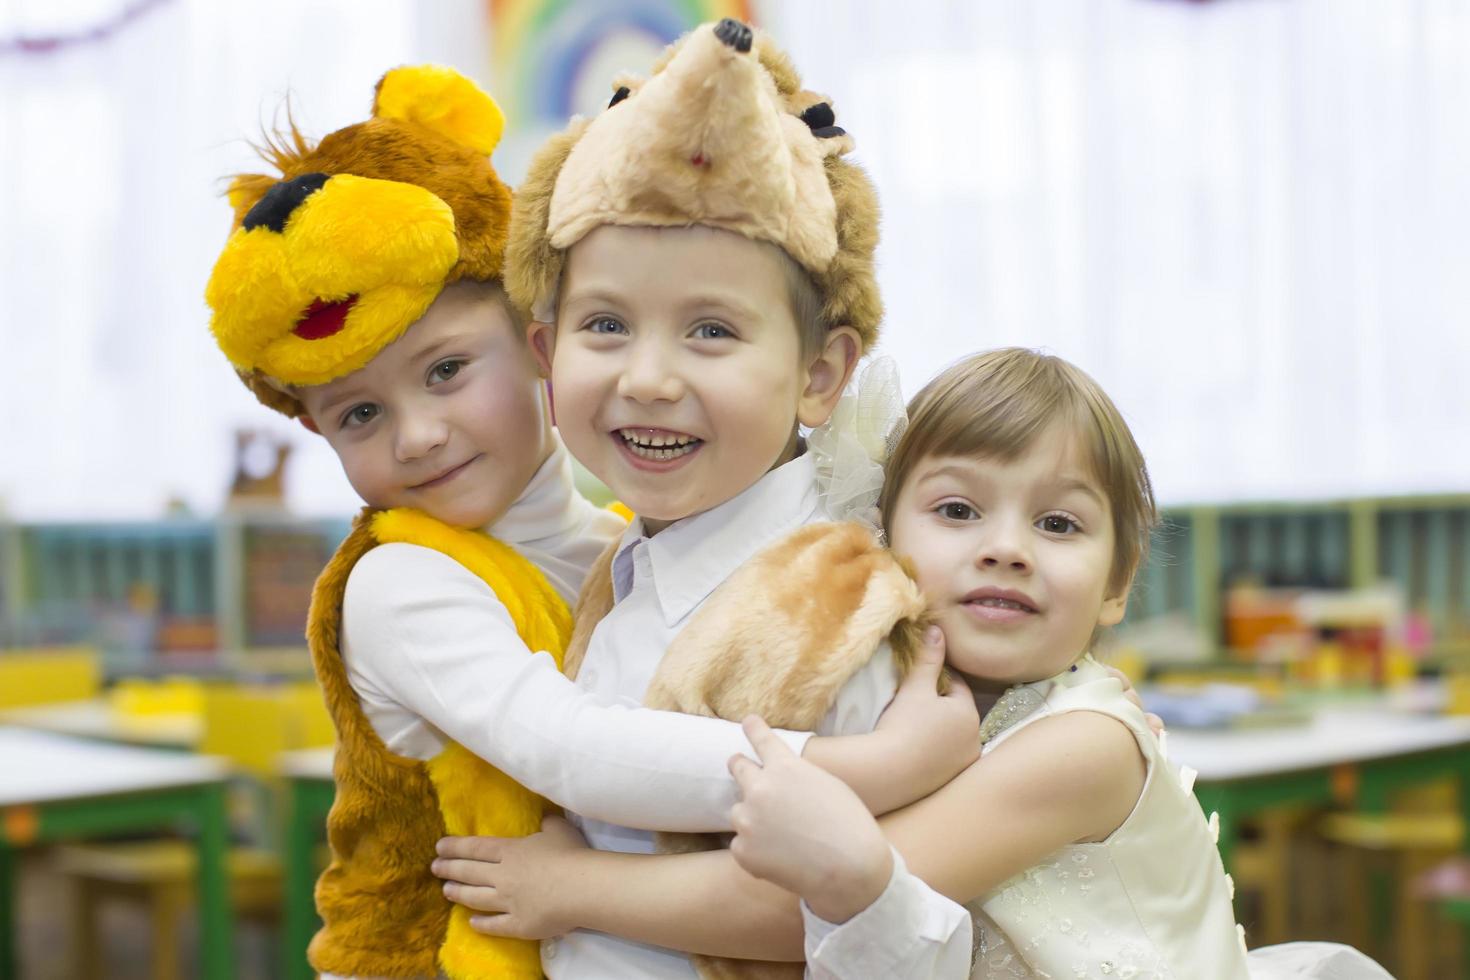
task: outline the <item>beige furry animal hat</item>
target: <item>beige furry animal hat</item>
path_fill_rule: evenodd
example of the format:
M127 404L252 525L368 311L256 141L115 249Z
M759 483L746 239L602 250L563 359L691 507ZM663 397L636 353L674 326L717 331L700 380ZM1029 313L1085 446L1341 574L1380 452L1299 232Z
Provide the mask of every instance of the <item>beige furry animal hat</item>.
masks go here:
M836 124L830 100L804 89L789 59L765 36L729 18L697 28L669 47L648 80L619 79L610 107L592 119L578 119L543 147L517 193L512 215L505 282L512 300L544 322L552 322L565 252L596 226L714 226L778 245L808 273L822 298L822 321L830 327L848 325L860 334L865 351L876 340L882 309L873 265L878 219L877 199L866 173L845 158L854 140Z

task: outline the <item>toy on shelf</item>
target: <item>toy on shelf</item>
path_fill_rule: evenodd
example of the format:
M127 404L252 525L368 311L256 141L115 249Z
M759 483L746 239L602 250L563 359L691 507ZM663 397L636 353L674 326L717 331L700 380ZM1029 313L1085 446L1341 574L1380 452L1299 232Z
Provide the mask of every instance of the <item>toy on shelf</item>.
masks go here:
M254 509L285 510L284 485L285 466L292 448L289 442L264 431L249 429L238 429L235 433L234 473L226 504L226 510Z
M1242 659L1264 664L1285 664L1292 678L1318 688L1386 687L1414 680L1429 640L1422 621L1408 613L1402 589L1389 583L1361 589L1266 589L1248 582L1230 587L1224 597L1226 646Z

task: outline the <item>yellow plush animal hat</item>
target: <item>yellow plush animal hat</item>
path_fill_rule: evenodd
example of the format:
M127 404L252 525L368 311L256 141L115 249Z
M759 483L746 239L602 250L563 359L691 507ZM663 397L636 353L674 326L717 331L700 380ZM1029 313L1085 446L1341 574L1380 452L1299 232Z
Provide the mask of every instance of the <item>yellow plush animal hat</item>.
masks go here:
M598 225L715 226L778 245L808 272L823 298L822 320L829 326L849 325L858 331L866 350L876 339L882 311L873 265L878 219L877 198L865 173L843 157L854 147L851 137L836 124L830 100L803 89L793 65L767 37L729 18L694 30L670 47L648 81L619 80L610 107L591 120L577 120L542 149L516 195L505 280L511 299L543 321L552 321L565 251Z
M280 170L279 176L241 175L228 188L237 226L218 259L206 289L213 335L241 377L263 403L292 417L303 413L289 387L324 383L359 369L423 315L445 285L461 279L498 280L504 261L511 193L490 164L489 155L501 137L505 121L498 105L472 82L447 67L422 66L393 69L378 82L371 119L333 132L313 146L292 126L288 139L269 144L263 155Z

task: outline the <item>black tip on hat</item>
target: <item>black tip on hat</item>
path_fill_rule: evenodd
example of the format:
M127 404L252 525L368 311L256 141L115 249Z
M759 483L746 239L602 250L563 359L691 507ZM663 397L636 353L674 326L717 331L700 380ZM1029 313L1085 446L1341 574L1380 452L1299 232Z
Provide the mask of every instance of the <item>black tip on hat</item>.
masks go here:
M242 227L247 231L263 225L276 233L281 233L292 212L312 194L321 188L329 180L329 175L322 173L310 173L275 184L247 213L242 221Z
M749 27L737 20L728 17L721 20L715 27L715 35L723 43L741 53L746 53L750 51L753 43L753 33Z

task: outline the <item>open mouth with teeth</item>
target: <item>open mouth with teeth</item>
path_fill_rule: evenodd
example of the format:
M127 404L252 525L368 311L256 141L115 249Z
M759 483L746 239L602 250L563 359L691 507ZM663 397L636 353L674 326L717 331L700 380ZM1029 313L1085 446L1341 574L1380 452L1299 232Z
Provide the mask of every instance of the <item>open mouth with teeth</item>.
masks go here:
M1036 609L1024 603L1009 599L997 597L985 597L967 601L965 604L969 605L1031 613L1036 613Z
M613 434L622 441L625 449L639 458L656 462L670 461L687 455L695 451L703 444L702 440L692 436L665 430L640 428L622 428Z

